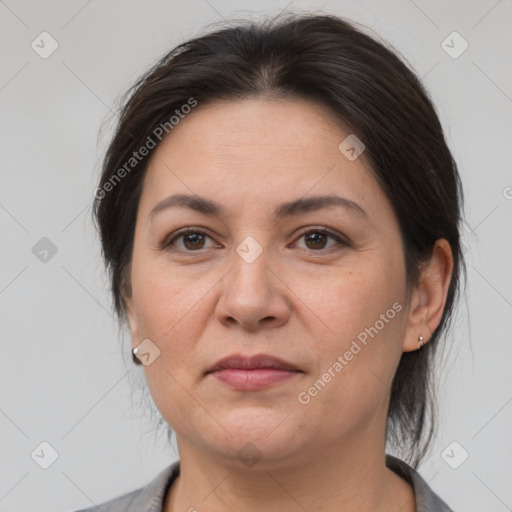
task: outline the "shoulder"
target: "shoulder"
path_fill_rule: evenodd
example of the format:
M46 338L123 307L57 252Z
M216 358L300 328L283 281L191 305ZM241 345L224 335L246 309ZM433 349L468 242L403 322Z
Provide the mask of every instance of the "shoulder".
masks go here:
M163 504L167 490L179 474L179 460L162 470L152 481L146 485L133 491L129 492L110 500L75 512L95 512L99 509L103 512L138 512L142 510L146 512L162 512ZM454 512L437 494L436 495L417 471L405 462L386 453L386 465L392 470L411 484L415 494L417 512Z
M437 494L436 495L419 473L415 469L405 462L387 453L385 457L387 467L410 483L414 491L416 502L416 512L454 512Z
M146 485L105 502L98 504L86 509L82 509L75 512L96 512L100 510L103 512L161 512L167 490L179 474L179 461L176 461L162 471L152 480Z

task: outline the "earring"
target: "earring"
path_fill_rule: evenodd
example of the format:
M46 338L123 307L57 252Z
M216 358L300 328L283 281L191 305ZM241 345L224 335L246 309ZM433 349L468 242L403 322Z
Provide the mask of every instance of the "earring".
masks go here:
M132 350L132 358L134 363L138 365L142 364L142 362L138 359L136 355L137 353L137 349L135 348L133 349Z
M421 350L423 345L423 340L424 340L423 336L420 335L418 339L418 350Z

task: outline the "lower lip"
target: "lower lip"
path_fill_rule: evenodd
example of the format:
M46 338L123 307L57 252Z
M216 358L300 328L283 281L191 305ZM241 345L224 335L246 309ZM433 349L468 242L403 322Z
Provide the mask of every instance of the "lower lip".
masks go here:
M224 369L213 372L213 376L232 387L241 390L258 390L267 388L277 383L292 378L301 372L278 369L255 369L251 370L235 369Z

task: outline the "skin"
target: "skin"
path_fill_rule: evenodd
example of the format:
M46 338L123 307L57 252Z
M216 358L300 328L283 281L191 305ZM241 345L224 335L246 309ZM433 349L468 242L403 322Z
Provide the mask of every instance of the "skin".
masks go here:
M440 239L417 287L408 294L399 224L388 199L375 180L363 155L351 162L337 148L350 132L332 119L323 107L301 100L273 100L258 98L200 105L180 123L156 149L148 167L138 211L130 275L131 293L126 298L133 348L148 337L160 350L160 356L144 368L150 392L161 414L176 433L182 472L166 497L165 511L277 511L416 511L411 485L384 466L385 428L391 385L402 352L416 350L420 334L426 344L441 318L453 266L449 243ZM303 372L260 392L234 390L205 372L219 359L234 353L275 355L296 365ZM311 387L365 329L374 325L396 302L403 308L305 405L296 397ZM359 204L366 216L338 205L277 220L273 213L276 205L305 197L335 194ZM151 218L150 211L162 200L175 193L196 195L219 202L225 209L225 216L208 215L183 207L166 208ZM257 260L249 264L235 250L250 235L263 249ZM182 236L165 248L160 245L179 230L188 226L208 235L199 241ZM249 468L237 455L247 442L255 446L261 458ZM342 245L329 236L311 240L306 233L325 226L348 243Z

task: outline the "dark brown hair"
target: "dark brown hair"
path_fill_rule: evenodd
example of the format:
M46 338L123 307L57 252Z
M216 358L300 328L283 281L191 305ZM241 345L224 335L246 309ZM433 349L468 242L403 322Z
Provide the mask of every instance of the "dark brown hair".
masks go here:
M364 143L366 161L391 202L399 222L404 246L407 279L410 289L416 284L423 264L430 258L436 240L447 239L453 252L454 269L441 322L428 343L419 351L403 353L392 386L386 433L387 439L413 467L417 467L428 450L436 425L435 388L432 376L434 354L451 319L464 265L459 236L462 206L462 192L457 168L445 140L442 128L428 94L415 74L396 52L347 21L332 15L287 15L262 22L241 22L206 34L181 44L167 54L134 85L122 106L118 125L105 157L99 186L95 194L94 215L100 233L103 253L109 273L115 309L121 325L126 319L124 297L131 293L129 275L137 210L146 168L151 154L133 161L133 155L151 139L156 145L161 141L154 133L160 127L171 133L172 121L192 99L200 106L218 99L231 101L258 96L273 98L303 98L323 105Z

